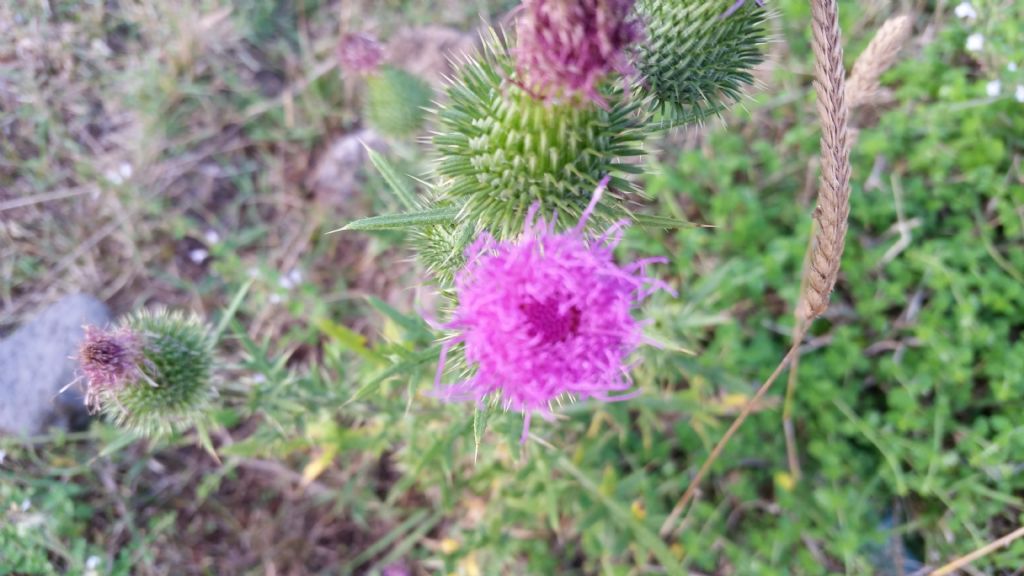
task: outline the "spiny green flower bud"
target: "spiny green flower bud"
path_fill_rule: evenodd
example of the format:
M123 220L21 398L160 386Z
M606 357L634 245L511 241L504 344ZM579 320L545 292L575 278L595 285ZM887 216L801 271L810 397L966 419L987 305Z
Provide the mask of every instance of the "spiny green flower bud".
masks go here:
M91 327L86 327L86 337L81 347L79 357L87 385L87 402L92 409L98 409L110 416L117 425L150 436L182 429L194 424L203 413L216 393L211 383L211 373L213 361L213 341L208 328L198 317L160 310L153 312L146 311L126 316L115 329L106 331Z
M720 112L739 98L743 87L753 82L752 69L764 59L761 50L766 38L765 25L767 11L756 2L743 2L730 6L726 3L701 0L639 0L636 7L647 27L647 41L639 45L637 63L640 72L639 93L650 96L658 109L667 116L666 121L675 124L697 121L709 115Z
M431 88L425 81L405 71L389 67L384 67L367 78L365 115L368 122L381 133L396 137L407 136L421 129L432 95Z
M612 176L610 192L598 209L598 226L608 217L626 214L621 195L637 190L623 175L643 172L638 163L646 133L639 103L607 88L602 93L606 108L582 98L557 103L534 97L519 84L513 60L494 32L480 56L463 62L457 78L447 87L447 100L438 111L440 130L433 140L439 158L436 167L436 188L441 200L460 208L461 221L477 223L501 239L519 233L527 211L534 202L541 202L541 213L559 212L559 221L567 225L577 221L590 200L589 194L607 174Z
M418 229L411 237L411 243L421 263L442 288L452 286L456 272L465 265L465 250L473 240L475 230L473 226L467 223L460 225L434 225Z

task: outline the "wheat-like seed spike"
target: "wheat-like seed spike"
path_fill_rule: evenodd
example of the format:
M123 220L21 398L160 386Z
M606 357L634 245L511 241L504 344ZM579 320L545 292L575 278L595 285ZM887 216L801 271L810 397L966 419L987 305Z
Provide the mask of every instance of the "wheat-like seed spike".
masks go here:
M817 107L822 126L821 144L822 176L817 208L814 215L817 225L812 238L812 247L805 271L804 287L796 313L798 321L807 322L819 316L827 309L829 296L837 278L845 241L849 211L850 176L848 118L848 111L845 99L845 76L837 0L812 0L813 49L815 54L815 87L817 94Z
M869 44L855 62L846 85L846 97L849 108L856 108L867 102L878 89L880 76L893 65L911 33L913 22L909 15L904 14L891 17L882 25Z

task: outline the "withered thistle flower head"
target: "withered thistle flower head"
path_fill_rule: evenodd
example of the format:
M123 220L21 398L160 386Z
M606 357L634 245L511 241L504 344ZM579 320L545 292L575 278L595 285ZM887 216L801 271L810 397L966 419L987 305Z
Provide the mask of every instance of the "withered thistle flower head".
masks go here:
M366 74L376 70L383 59L383 47L375 38L368 34L362 33L350 33L342 36L336 50L336 54L340 68L345 72L352 74Z
M140 363L145 360L142 353L142 341L139 335L127 327L122 327L106 330L93 326L86 326L84 339L79 351L79 357L81 368L87 383L87 402L92 408L104 392L115 390L141 377Z
M146 435L158 435L187 427L203 416L216 393L211 381L211 372L214 359L213 344L208 326L196 317L160 310L139 312L122 318L118 327L110 330L86 327L84 341L78 354L86 386L86 401L90 408L99 410L110 417L118 426Z
M627 55L628 47L642 36L642 27L633 12L635 0L524 0L520 18L517 23L518 45L516 51L518 71L525 87L536 95L546 98L569 98L578 94L602 104L603 99L598 91L599 82L612 72L628 74L632 71Z

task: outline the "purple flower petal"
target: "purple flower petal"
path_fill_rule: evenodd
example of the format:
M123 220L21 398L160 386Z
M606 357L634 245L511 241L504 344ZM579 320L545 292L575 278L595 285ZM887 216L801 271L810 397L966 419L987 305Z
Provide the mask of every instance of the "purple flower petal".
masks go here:
M535 215L539 206L531 207L519 240L500 242L484 232L467 251L467 264L456 276L458 305L451 321L443 327L457 332L456 338L444 344L435 381L439 396L448 400L472 400L479 403L485 396L496 394L505 408L524 412L523 441L527 436L531 413L548 416L551 403L566 395L579 399L594 398L608 402L631 398L633 384L629 374L629 356L644 342L643 323L632 316L642 300L657 290L671 290L664 282L645 274L644 268L660 259L645 259L621 267L613 259L613 249L626 223L618 223L596 238L587 236L583 230L606 185L607 177L601 184L577 226L567 232L556 233L553 226ZM449 350L456 342L463 342L466 361L476 371L468 379L445 387L440 383Z

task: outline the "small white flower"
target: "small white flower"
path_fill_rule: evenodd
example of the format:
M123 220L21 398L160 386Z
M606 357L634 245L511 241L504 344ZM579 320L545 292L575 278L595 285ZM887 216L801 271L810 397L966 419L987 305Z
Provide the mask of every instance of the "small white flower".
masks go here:
M1024 84L1020 84L1022 85L1017 85L1014 93L1014 97L1016 101L1020 103L1024 103Z
M1016 72L1018 69L1018 64L1015 62L1011 62L1007 64L1006 69L1010 72Z
M6 457L6 453L4 450L0 450L0 465L2 465L5 461Z
M1001 89L1001 82L998 80L992 80L987 83L985 88L986 94L990 97L996 97L1000 95Z
M84 576L99 576L98 568L100 567L101 563L101 559L97 556L89 556L86 561L86 571Z
M120 165L118 169L118 173L124 181L128 179L133 175L133 169L130 163L125 162Z
M984 46L984 38L983 34L979 33L973 33L967 37L965 46L966 50L973 52L977 52L982 50Z
M210 229L204 233L204 238L208 245L212 245L216 244L220 242L220 238L219 234L216 230Z
M209 256L209 252L205 249L201 248L197 248L189 251L188 255L191 261L196 264L202 264Z
M973 20L977 19L977 14L973 6L968 2L964 1L957 5L954 12L957 17L963 20L973 21Z
M107 181L112 184L116 186L123 184L124 180L119 172L111 169L104 172L104 176Z
M260 270L258 267L252 266L247 269L247 275L251 278L256 278L260 276Z
M303 277L301 271L297 269L293 269L286 275L280 278L279 283L281 287L287 290L290 290L302 282Z
M269 299L270 303L274 304L278 304L282 301L282 297L278 294L270 294Z
M32 505L30 500L26 497L21 504L21 510L22 512L26 512L30 509Z

